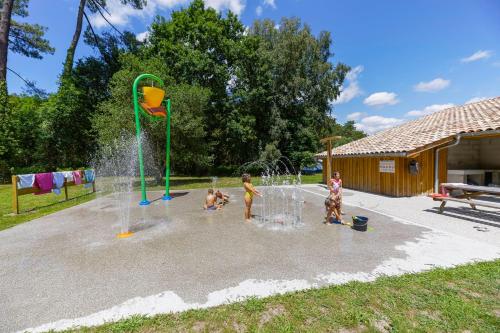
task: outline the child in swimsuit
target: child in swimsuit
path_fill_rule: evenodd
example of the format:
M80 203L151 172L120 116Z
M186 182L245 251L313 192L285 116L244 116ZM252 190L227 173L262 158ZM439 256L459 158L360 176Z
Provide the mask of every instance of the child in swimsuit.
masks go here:
M204 209L209 211L221 209L221 205L218 205L216 201L218 200L214 194L214 190L212 189L208 189L208 193L206 197L204 205Z
M230 196L228 194L224 193L219 190L218 189L215 193L216 198L221 200L221 204L224 205L228 203L229 203L229 198Z
M245 173L242 176L243 185L245 190L244 198L245 206L244 215L246 222L251 222L251 208L254 194L259 195L257 196L262 196L260 192L254 188L254 187L251 182L251 178L250 175Z
M342 190L342 181L340 178L340 173L337 171L333 173L333 178L329 181L328 188L330 192L329 196L325 199L325 206L327 213L326 220L325 218L325 223L328 224L333 214L335 218L340 223L344 224L341 217L341 212Z

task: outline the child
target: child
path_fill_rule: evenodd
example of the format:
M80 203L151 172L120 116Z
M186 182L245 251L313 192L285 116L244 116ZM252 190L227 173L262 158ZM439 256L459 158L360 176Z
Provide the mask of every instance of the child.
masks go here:
M325 207L327 211L327 214L325 223L328 224L333 214L338 222L344 224L344 223L341 217L341 212L342 190L342 181L340 178L340 173L336 170L333 175L333 178L329 181L328 186L330 193L328 197L325 201Z
M251 178L249 174L246 173L242 175L242 178L243 184L245 191L244 197L245 207L244 214L246 222L251 222L251 208L253 199L253 195L255 194L259 196L262 196L260 192L254 188L254 187L251 182Z
M204 209L209 211L221 209L221 205L217 205L217 199L215 195L214 194L214 190L212 189L208 189L208 193L205 200Z
M224 193L219 190L218 189L215 193L216 198L222 200L222 205L229 203L229 198L230 196L228 194Z

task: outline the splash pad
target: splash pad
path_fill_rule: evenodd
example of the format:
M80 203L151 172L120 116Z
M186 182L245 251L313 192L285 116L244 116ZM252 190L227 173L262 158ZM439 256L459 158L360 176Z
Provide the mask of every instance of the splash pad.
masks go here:
M300 187L301 183L301 173L297 172L291 163L287 158L283 157L275 161L269 162L257 161L246 163L238 170L242 172L251 172L256 170L260 170L261 177L258 187L263 196L259 201L254 203L255 211L260 213L254 219L257 225L267 227L273 229L282 229L297 228L303 226L302 212L304 203L302 191Z

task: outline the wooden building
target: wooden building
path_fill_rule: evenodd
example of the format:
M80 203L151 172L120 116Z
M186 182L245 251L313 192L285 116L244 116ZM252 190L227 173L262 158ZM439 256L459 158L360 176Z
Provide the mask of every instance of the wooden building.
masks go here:
M344 187L364 191L392 196L412 196L437 192L439 184L445 182L461 182L480 185L500 186L500 97L450 108L423 117L332 149L331 171L338 170L341 174ZM323 179L326 183L327 163L327 150L315 156L323 159Z

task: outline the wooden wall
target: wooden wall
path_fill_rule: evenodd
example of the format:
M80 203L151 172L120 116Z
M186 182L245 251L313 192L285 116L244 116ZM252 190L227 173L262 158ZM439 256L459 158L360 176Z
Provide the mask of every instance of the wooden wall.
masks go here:
M434 159L435 149L430 149L413 158L399 157L347 157L339 158L333 157L332 171L340 171L344 187L369 192L382 194L392 196L411 196L432 193L434 192ZM439 174L440 182L445 182L447 171L446 150L442 150L440 153ZM395 160L395 173L379 173L379 160ZM408 169L408 164L413 159L419 161L420 171L417 175L411 175ZM323 160L323 178L326 182L326 160Z

